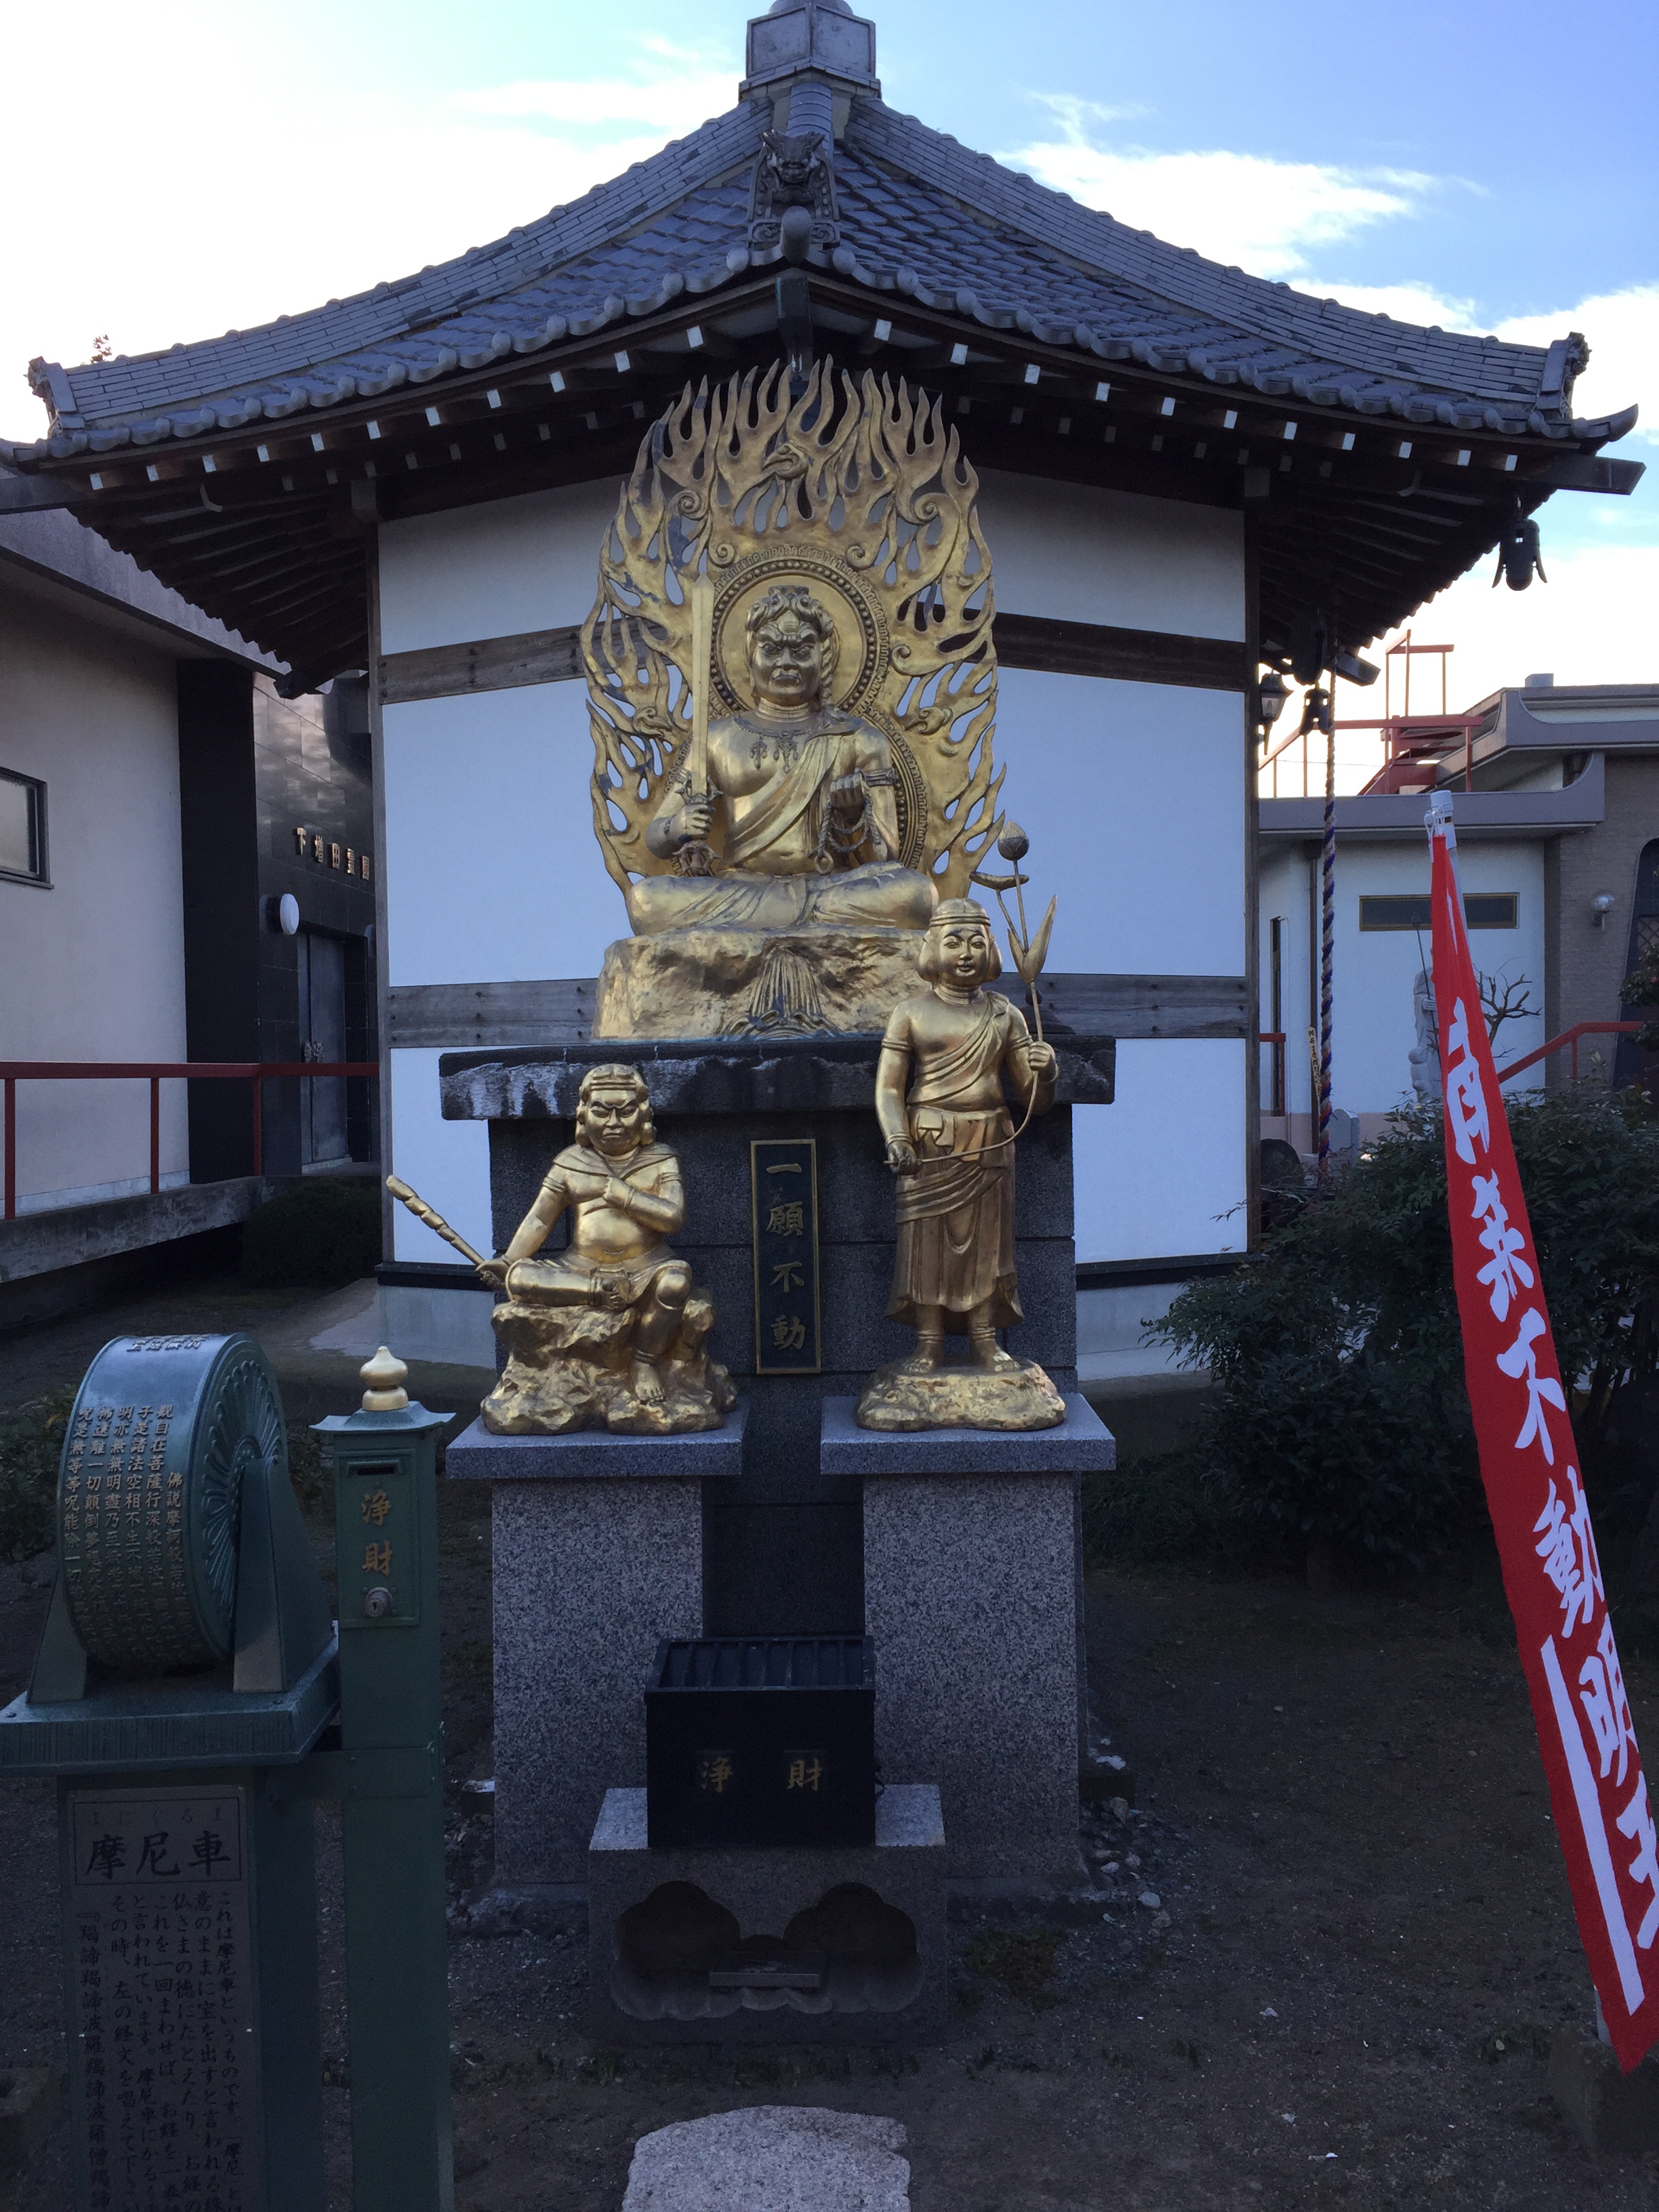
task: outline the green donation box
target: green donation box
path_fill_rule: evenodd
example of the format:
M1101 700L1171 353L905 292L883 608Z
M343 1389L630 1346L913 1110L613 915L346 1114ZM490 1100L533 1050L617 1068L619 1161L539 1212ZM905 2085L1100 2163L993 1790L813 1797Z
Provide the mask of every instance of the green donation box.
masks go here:
M428 1413L403 1390L407 1369L383 1349L362 1371L367 1388L360 1411L314 1425L331 1443L335 1480L342 1711L339 1794L343 1805L354 2186L356 2212L449 2212L453 2197L434 1437L453 1416Z
M325 2212L312 1803L295 1783L338 1706L334 1625L289 1480L285 1430L276 1383L258 1345L240 1334L115 1340L88 1368L69 1422L58 1486L59 1572L29 1690L0 1714L0 1772L57 1776L75 2201L78 2212L143 2212L173 2205L214 2212Z

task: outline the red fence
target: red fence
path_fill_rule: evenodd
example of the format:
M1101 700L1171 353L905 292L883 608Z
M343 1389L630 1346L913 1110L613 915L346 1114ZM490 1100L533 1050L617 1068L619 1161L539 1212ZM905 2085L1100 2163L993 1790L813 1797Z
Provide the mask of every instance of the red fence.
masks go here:
M149 1086L149 1186L152 1194L160 1191L160 1085L166 1079L246 1081L250 1086L253 1175L263 1174L262 1083L270 1079L380 1076L379 1062L314 1062L285 1063L232 1062L173 1063L76 1061L0 1061L0 1090L3 1090L3 1218L15 1218L16 1201L16 1085L21 1081L146 1079Z
M1577 1041L1585 1035L1618 1035L1635 1032L1646 1025L1638 1020L1612 1023L1583 1022L1573 1026L1521 1059L1498 1070L1499 1084L1562 1048L1571 1048L1571 1080L1578 1080Z

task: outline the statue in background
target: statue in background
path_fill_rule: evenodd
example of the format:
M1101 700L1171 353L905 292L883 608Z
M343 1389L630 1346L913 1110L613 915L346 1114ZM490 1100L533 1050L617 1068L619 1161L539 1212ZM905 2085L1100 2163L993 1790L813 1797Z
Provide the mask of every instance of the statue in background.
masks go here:
M496 1434L552 1434L598 1426L622 1434L665 1435L718 1428L737 1396L726 1370L706 1356L715 1309L665 1241L684 1224L684 1200L678 1158L656 1140L647 1085L631 1066L591 1067L580 1086L574 1144L560 1152L504 1255L483 1260L404 1184L388 1177L392 1194L474 1262L481 1279L506 1295L491 1318L507 1358L495 1387L481 1406L483 1425ZM548 1237L567 1212L572 1219L568 1245L543 1257Z
M794 398L786 364L684 394L648 432L600 550L599 598L582 635L595 752L594 827L635 934L611 945L600 975L592 1034L646 1037L870 1031L915 988L915 956L937 899L960 895L999 824L991 743L996 696L990 560L976 517L977 482L936 401L864 376L859 384L819 360Z
M1440 1096L1439 1053L1437 1020L1431 976L1426 967L1420 967L1413 988L1414 1042L1407 1055L1413 1085L1420 1097L1435 1099Z
M855 1418L866 1428L895 1431L957 1425L1019 1430L1052 1427L1065 1420L1064 1401L1042 1367L1002 1351L995 1332L1020 1319L1014 1244L1014 1126L1004 1097L1004 1079L1027 1114L1046 1112L1053 1102L1057 1063L1052 1046L1030 1036L1023 1016L1006 998L984 989L1002 967L986 910L969 900L944 901L933 915L917 965L930 990L904 1000L887 1023L877 1079L876 1109L897 1187L897 1246L889 1316L916 1328L915 1352L876 1371L860 1396ZM944 1356L947 1332L968 1335L969 1364L947 1367Z

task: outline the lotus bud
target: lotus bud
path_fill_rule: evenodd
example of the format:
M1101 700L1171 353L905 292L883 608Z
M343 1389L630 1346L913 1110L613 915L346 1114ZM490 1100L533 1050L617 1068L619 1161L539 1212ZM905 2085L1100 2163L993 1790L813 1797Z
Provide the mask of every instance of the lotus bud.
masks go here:
M1017 823L1008 823L998 840L997 850L1003 858L1017 865L1030 851L1030 841L1024 830Z

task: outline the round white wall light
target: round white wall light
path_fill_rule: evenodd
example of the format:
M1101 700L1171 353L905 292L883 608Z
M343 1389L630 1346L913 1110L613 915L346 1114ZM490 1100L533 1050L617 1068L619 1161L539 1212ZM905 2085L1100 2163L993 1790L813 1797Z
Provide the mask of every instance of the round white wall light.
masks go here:
M290 937L297 934L300 926L300 912L297 901L291 892L281 896L277 911L279 925L283 933Z

